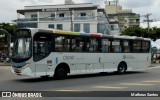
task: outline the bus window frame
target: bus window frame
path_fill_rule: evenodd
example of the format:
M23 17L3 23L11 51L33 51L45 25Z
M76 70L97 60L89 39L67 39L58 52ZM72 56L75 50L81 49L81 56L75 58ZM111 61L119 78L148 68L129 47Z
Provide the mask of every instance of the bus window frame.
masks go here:
M49 32L38 32L34 34L33 37L33 41L32 45L33 49L33 61L37 62L44 59L50 55L52 53L54 45L53 44L53 34ZM39 40L41 39L37 40L39 39L34 39L36 35L40 35L38 34L44 34L42 35L41 35L42 37L45 33L45 35L48 34L46 35L51 35L51 42L50 40L52 49L48 51L50 52L49 53L45 53L47 54L42 58L37 60L35 58L35 49L34 45L35 41L43 41L41 42L48 41L49 42L48 38L47 40ZM49 47L48 46L48 48L49 48Z
M141 50L142 48L142 53L149 53L150 51L151 46L151 42L147 40L142 40L142 46ZM143 49L143 42L147 42L148 44L148 48L147 49ZM145 51L144 52L144 50L145 50ZM146 52L146 50L147 50L147 51Z
M52 52L71 52L71 39L70 35L58 34L54 33L53 37L52 41L53 39L53 48ZM69 51L56 51L56 44L55 40L57 36L59 36L66 37L64 36L69 37L69 44L68 42L69 46Z

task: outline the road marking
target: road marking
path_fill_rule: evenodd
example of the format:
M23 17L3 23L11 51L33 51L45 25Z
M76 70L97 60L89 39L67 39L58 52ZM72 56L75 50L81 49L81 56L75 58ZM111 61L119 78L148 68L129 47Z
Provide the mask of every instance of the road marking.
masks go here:
M127 87L122 87L110 86L93 86L93 88L98 88L111 89L120 89L129 88Z
M57 92L90 92L87 90L54 90Z
M149 80L145 81L141 81L143 82L150 83L160 83L160 80Z
M150 84L138 83L121 83L121 85L125 85L134 86L152 86L156 84Z

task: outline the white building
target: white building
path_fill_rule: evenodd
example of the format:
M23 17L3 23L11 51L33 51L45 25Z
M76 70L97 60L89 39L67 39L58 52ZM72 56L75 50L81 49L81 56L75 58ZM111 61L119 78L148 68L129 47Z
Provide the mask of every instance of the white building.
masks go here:
M17 10L17 20L16 20L18 27L26 27L41 28L45 29L48 28L59 29L67 31L71 31L91 33L96 33L111 34L110 29L109 20L105 10L98 7L100 6L96 5L95 5L91 3L87 3L75 4L70 0L66 0L66 4L58 5L45 5L29 6L25 6L25 8L21 10Z

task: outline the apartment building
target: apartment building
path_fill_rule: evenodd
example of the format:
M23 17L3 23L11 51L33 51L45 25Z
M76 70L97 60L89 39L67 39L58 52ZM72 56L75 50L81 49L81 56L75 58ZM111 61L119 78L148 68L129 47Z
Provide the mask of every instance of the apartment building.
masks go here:
M107 13L110 20L113 20L113 18L116 22L117 20L121 31L122 30L123 30L130 27L139 27L140 25L140 14L133 13L132 10L133 9L122 9L122 8L121 4L120 6L118 0L112 1L110 1L106 0L105 3L105 9Z

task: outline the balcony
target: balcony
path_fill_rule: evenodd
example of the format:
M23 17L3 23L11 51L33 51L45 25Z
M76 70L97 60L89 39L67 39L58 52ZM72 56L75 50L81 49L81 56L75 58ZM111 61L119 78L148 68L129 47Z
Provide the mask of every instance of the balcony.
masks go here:
M70 15L69 17L49 17L39 18L39 21L70 21L71 19ZM96 16L82 16L78 17L73 17L74 22L75 21L80 20L82 21L87 20L95 20L96 18ZM38 21L38 18L20 18L14 21L20 22L24 22L33 21ZM102 19L102 18L101 17L101 19Z
M130 25L140 25L140 22L129 22Z
M38 21L38 19L36 18L19 18L21 19L17 19L17 21L25 21L23 22L28 21Z
M64 21L71 20L71 17L47 17L43 18L39 18L39 21L62 21L63 20Z
M95 20L96 17L94 16L81 16L77 17L74 17L74 20Z

